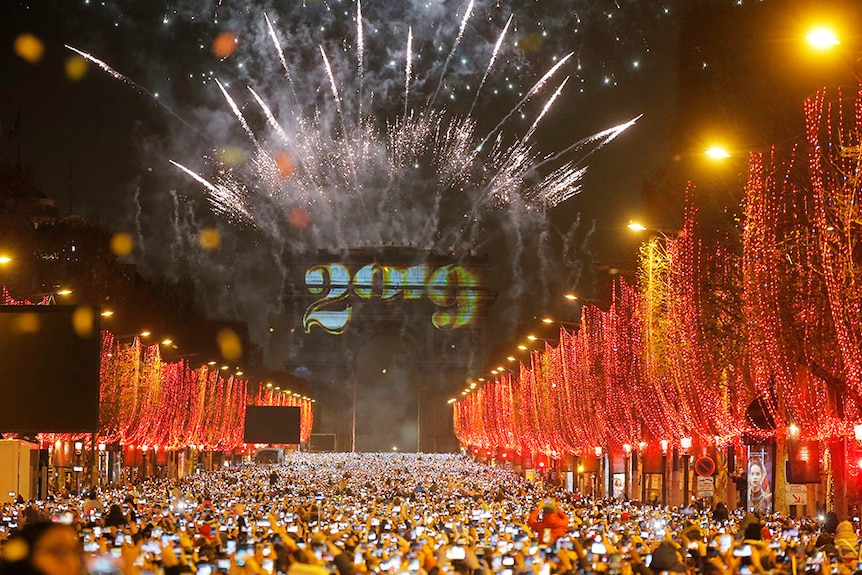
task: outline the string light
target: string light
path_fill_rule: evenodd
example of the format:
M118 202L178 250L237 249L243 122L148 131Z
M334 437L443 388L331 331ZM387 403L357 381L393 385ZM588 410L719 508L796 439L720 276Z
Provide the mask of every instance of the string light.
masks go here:
M806 164L796 148L783 160L775 150L750 156L741 254L732 252L733 238L718 229L704 234L692 198L694 187L687 189L683 229L673 238L655 238L642 244L637 288L617 278L613 285L613 303L607 312L589 304L582 307L578 331L561 330L558 346L533 351L516 375L499 376L454 405L456 435L464 445L488 450L509 449L522 454L588 454L598 445L617 451L653 438L665 454L670 446L741 444L743 434L764 439L773 437L823 441L854 436L854 428L862 423L862 408L855 398L862 396L862 300L860 286L858 208L862 198L862 93L828 99L825 90L804 102L808 143ZM760 429L749 419L748 408L758 403L775 423L775 429ZM828 400L829 385L847 386L838 411Z
M242 447L246 405L300 407L300 440L303 444L310 439L313 422L312 400L294 392L285 394L274 390L263 382L252 383L235 375L227 376L217 367L209 366L194 368L185 360L166 362L162 360L159 343L144 346L138 336L129 343L121 343L110 331L102 331L100 374L100 428L97 438L97 444L120 444L126 447L147 446L154 454L168 450L184 449L187 445L197 445L199 450L216 451L229 451ZM77 441L90 442L90 434L39 434L38 439L44 447ZM7 306L21 303L9 296L4 286L1 293Z

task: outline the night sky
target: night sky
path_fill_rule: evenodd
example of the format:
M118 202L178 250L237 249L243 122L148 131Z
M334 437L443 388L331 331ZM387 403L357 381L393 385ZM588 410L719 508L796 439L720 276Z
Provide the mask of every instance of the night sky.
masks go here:
M592 293L591 263L634 268L637 243L623 229L627 221L650 213L657 226L670 225L682 215L679 202L686 180L705 175L695 158L726 123L737 150L784 142L798 130L800 98L848 72L834 60L820 73L793 47L808 16L811 2L771 0L615 0L475 1L469 20L462 20L470 2L446 0L363 2L363 59L360 79L355 1L313 0L283 2L54 0L5 1L0 27L6 45L0 53L0 163L22 165L25 174L66 213L75 213L136 238L133 260L144 273L194 278L203 304L213 316L245 319L262 345L269 326L278 324L280 282L266 273L283 255L337 249L383 241L490 255L497 272L492 279L500 294L492 316L502 346L546 313L574 320L561 295L569 291ZM568 160L589 168L577 195L547 210L515 196L478 199L468 195L434 206L434 167L419 166L422 178L399 174L400 182L416 181L415 188L381 191L387 159L361 163L362 190L348 189L357 170L338 158L356 151L338 137L347 129L380 146L406 111L435 110L445 128L475 121L474 138L495 134L472 171L495 170L489 151L498 134L504 150L524 136L565 79L569 78L530 138L535 164L587 136L643 115L633 127L587 158L571 153L527 175L533 185ZM287 149L290 174L273 184L254 164L255 145L276 157ZM320 133L305 158L279 138L246 87L259 93L293 143ZM315 201L304 199L303 161L333 168ZM173 160L212 182L221 182L236 195L213 209L204 187L169 161ZM494 130L544 74L570 51L573 56L498 130ZM223 240L219 253L202 252L195 239L204 227L217 227ZM27 52L31 62L17 54L13 43L24 33L35 35L45 53ZM66 44L102 60L130 81L119 79L90 63L82 69L79 58ZM218 88L216 78L234 99L258 141L253 144ZM368 229L350 219L368 204L389 216L384 222L366 218ZM263 15L269 16L290 71L287 79ZM291 352L280 344L264 351L267 362L277 365ZM512 21L492 68L487 68L496 43L511 14ZM405 90L408 34L412 34L410 90ZM817 2L819 15L842 14L825 9L852 2ZM434 222L428 241L416 231L423 219ZM323 54L335 80L336 102Z

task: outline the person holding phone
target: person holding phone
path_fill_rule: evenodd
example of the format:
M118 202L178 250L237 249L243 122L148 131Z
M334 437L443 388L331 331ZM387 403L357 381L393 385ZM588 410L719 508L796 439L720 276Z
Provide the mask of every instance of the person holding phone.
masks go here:
M568 515L559 510L553 499L545 499L542 504L532 511L528 519L527 525L537 534L540 541L547 545L553 544L556 540L567 532L569 525L569 519Z

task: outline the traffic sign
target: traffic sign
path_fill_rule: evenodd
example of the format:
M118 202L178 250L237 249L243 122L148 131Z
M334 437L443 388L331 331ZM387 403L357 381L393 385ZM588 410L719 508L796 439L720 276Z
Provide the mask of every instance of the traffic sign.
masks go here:
M716 465L713 459L709 457L704 456L697 459L694 465L695 472L700 476L705 477L713 475L716 469Z
M714 494L714 478L710 476L709 477L701 476L697 478L696 487L696 497L699 498L712 497Z

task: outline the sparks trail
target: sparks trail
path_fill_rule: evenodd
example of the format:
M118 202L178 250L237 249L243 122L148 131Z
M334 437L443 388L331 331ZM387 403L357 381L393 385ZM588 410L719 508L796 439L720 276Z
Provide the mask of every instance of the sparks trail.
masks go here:
M467 26L474 12L474 0L467 2L451 48L443 62L423 62L426 75L416 74L422 48L413 26L394 26L398 34L406 33L402 59L403 73L397 79L404 108L387 97L388 77L369 63L377 61L364 53L369 46L391 46L377 37L373 44L365 42L367 24L361 3L357 2L355 16L356 62L346 66L329 55L348 53L349 39L343 38L338 51L316 41L317 50L280 42L277 27L269 15L263 14L265 41L271 42L287 88L267 84L268 78L252 81L247 94L265 121L260 122L217 81L217 87L254 149L245 162L228 164L207 158L208 167L198 173L173 160L173 164L203 187L216 212L286 238L297 236L291 226L271 227L273 208L285 219L296 208L307 212L315 225L315 233L294 244L296 249L340 250L352 246L379 243L420 246L430 250L467 252L475 248L473 241L500 209L508 209L514 222L523 211L555 206L577 193L586 168L585 159L633 124L635 120L583 138L559 152L541 151L533 138L540 124L564 92L568 78L558 81L522 135L506 132L509 120L542 94L553 77L572 59L572 52L564 56L536 81L521 100L483 136L478 135L475 111L479 96L494 72L512 22L510 15L495 43L466 115L458 115L437 101L456 53L466 44ZM115 78L153 95L97 59L86 56ZM390 105L384 113L372 107L374 101ZM289 38L306 38L292 29ZM308 69L313 59L320 68ZM430 86L427 78L433 75L436 83ZM279 166L276 158L289 158ZM420 99L425 105L410 105Z
M64 45L65 48L79 55L86 60L94 64L114 78L131 86L141 93L145 94L151 98L162 108L178 120L185 126L206 138L206 135L201 132L198 128L189 123L181 116L159 99L158 96L139 84L114 69L105 62L87 53L69 45Z

